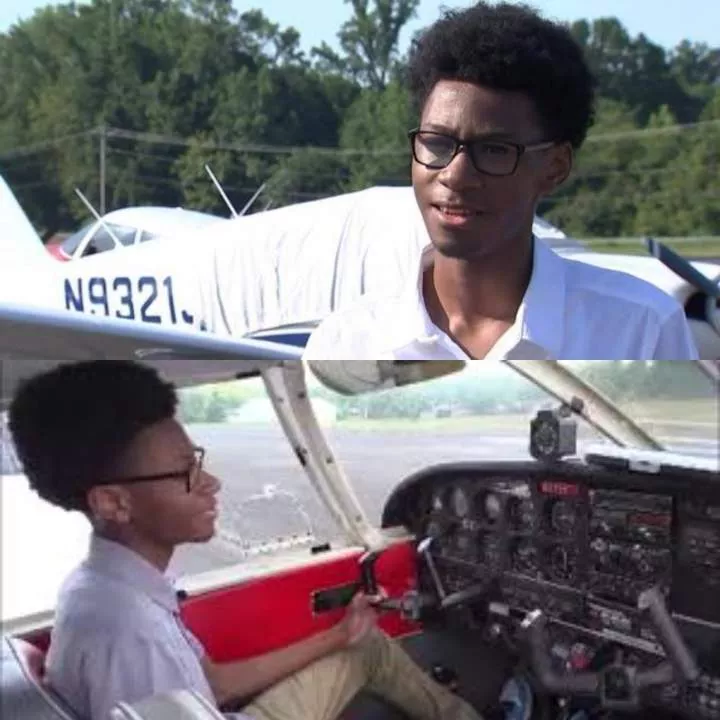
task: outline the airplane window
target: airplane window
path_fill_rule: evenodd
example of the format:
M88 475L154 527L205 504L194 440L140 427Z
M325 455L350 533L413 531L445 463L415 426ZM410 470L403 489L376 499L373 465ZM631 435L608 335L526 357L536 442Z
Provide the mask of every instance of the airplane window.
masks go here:
M90 229L94 226L96 220L92 220L85 223L76 231L70 235L61 243L64 250L68 255L72 256L78 248L80 244L87 234Z
M65 578L85 555L90 531L89 524L82 514L65 512L44 501L30 488L18 462L7 429L5 413L0 413L0 486L3 490L0 505L0 566L2 570L2 581L0 585L0 622L47 611L54 606L58 590Z
M116 244L109 231L104 227L100 225L85 250L83 256L90 255L115 249ZM108 226L123 246L133 245L137 230L136 228L109 223Z
M329 542L335 547L343 545L342 535L317 495L286 438L262 382L256 378L181 391L180 415L191 439L206 448L206 468L223 482L219 502L220 514L217 536L207 545L190 545L179 548L170 569L181 576L244 561L260 554L287 551L288 547L308 548Z
M401 479L422 468L436 463L478 460L532 460L529 450L530 422L539 409L558 407L559 403L539 387L503 364L480 362L468 364L462 372L437 379L394 389L354 396L343 396L316 384L311 397L316 411L331 415L334 419L326 429L328 439L371 521L379 525L385 499ZM631 418L668 448L683 453L718 457L718 412L716 400L710 397L708 379L690 367L685 381L670 383L649 363L627 363L623 371L626 376L612 397ZM578 363L573 369L601 390L610 389L610 381L621 383L619 363ZM584 443L610 443L603 435L581 420L578 431L578 444L581 452Z
M675 363L668 361L641 363L620 363L610 371L603 363L568 361L561 363L578 374L582 379L592 384L634 418L643 428L663 441L672 443L674 449L680 452L691 453L709 451L716 457L720 457L720 438L717 433L720 422L720 407L716 394L711 391L707 377L695 363Z
M7 417L6 413L0 413L0 476L18 475L21 472L20 465L9 435L7 427Z
M158 239L158 235L150 232L150 231L144 229L139 231L139 238L137 241L138 243L142 243Z

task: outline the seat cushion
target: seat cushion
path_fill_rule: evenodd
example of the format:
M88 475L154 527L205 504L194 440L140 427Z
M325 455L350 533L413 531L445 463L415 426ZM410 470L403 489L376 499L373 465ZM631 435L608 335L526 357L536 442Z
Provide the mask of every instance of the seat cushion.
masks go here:
M21 639L4 636L2 642L2 650L0 670L0 718L11 718L15 720L78 720L70 709L44 682L44 653L33 645Z

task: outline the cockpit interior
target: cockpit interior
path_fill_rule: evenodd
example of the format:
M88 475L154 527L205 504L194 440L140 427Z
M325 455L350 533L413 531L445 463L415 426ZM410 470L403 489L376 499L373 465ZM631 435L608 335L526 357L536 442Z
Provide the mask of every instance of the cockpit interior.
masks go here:
M287 645L333 623L358 589L383 598L377 605L382 629L397 639L434 678L464 696L488 720L608 720L618 718L697 720L720 720L720 478L716 462L688 455L604 445L577 451L577 424L565 407L559 411L540 411L528 425L531 460L450 462L427 466L399 480L385 502L381 520L386 546L331 553L329 547L313 547L306 563L202 592L181 593L183 618L217 661L239 659ZM50 638L48 626L4 637L2 690L15 694L14 720L74 719L43 687L39 668ZM402 716L370 697L358 697L341 720L387 720ZM532 697L521 702L505 693L510 678L522 678ZM32 707L29 695L46 692L42 711L17 710ZM160 720L161 715L147 715L142 720Z

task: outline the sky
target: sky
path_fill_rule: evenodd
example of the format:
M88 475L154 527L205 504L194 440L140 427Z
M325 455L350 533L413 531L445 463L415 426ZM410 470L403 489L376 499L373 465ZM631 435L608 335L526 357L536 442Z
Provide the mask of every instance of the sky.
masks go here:
M720 2L716 0L584 0L527 0L547 17L563 21L570 21L582 18L618 17L633 36L643 32L650 40L667 48L672 48L684 39L705 43L714 47L720 46ZM302 45L306 50L325 41L334 47L338 29L351 15L350 4L342 0L305 0L235 0L235 6L240 12L260 6L270 20L284 26L293 26L301 33ZM413 32L432 23L439 16L441 7L463 7L473 4L471 0L421 0L417 18L407 27L401 41L402 49L405 49ZM0 32L6 32L17 20L31 17L36 9L55 3L44 0L1 0L0 5Z

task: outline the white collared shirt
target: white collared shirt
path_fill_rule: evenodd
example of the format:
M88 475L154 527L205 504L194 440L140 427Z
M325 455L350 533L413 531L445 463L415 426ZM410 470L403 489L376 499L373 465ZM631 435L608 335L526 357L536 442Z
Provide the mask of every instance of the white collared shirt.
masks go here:
M514 322L490 350L484 359L629 360L661 359L674 360L698 359L698 354L683 309L677 301L651 284L625 273L598 267L559 256L540 239L535 238L532 276ZM423 298L422 279L425 270L432 265L434 249L429 245L422 253L419 271L412 285L393 295L365 295L355 304L328 315L310 337L303 358L308 359L391 359L412 360L471 359L469 355L431 320Z
M51 687L58 693L82 720L109 720L111 708L120 701L134 703L153 695L183 689L194 690L214 704L215 698L200 663L205 654L203 646L182 621L175 592L168 578L139 555L124 546L92 534L88 558L67 579L60 593L47 661L47 678ZM226 717L242 720L251 720L247 715L230 713Z

